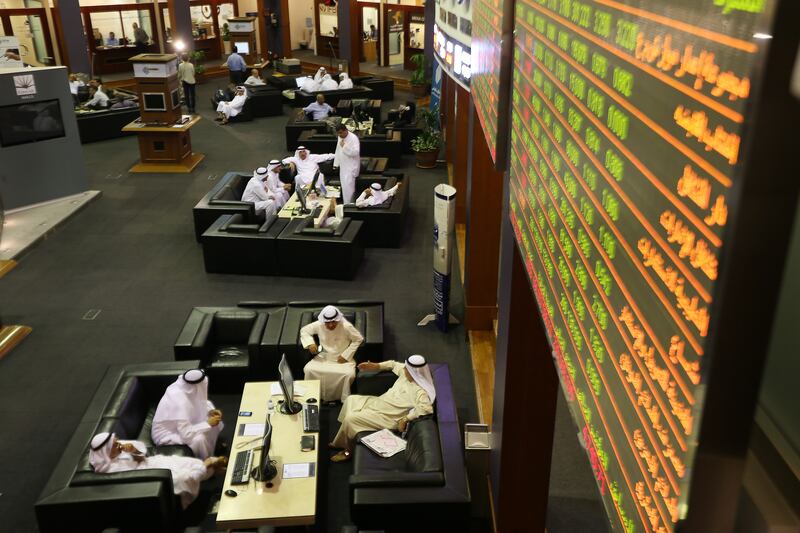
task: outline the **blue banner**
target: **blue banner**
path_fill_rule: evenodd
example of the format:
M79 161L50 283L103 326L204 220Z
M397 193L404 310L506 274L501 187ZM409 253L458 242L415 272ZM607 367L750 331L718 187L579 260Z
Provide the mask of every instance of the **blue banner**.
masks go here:
M435 322L438 329L443 332L448 331L449 319L449 303L451 275L447 274L442 274L434 269L434 302Z
M441 100L442 77L443 73L442 69L438 61L434 59L432 69L432 81L430 101L429 109L434 109L439 107Z

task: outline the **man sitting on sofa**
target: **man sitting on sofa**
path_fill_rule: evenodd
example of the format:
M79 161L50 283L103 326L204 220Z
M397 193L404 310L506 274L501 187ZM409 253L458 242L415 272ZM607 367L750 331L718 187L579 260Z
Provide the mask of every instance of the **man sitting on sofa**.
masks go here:
M344 317L339 309L329 304L318 314L318 320L303 327L300 331L301 344L314 356L304 367L305 380L319 379L321 383L321 398L325 401L345 401L350 394L350 388L355 376L355 364L353 359L357 350L365 340L359 331ZM319 340L318 346L314 339L315 334Z
M205 459L213 455L217 439L223 427L222 414L207 397L208 380L203 370L193 369L185 372L172 384L168 386L158 405L153 418L151 434L155 445L168 445L183 444L189 446L197 458Z
M378 206L383 204L396 194L396 193L400 184L399 181L395 186L385 191L382 188L381 183L372 183L369 188L365 189L356 200L356 206L362 208Z
M280 173L283 167L280 161L276 159L272 159L267 165L268 177L267 183L269 190L274 194L278 211L282 208L288 200L290 196L290 192L292 188L291 184L283 183L280 179Z
M312 154L303 146L299 146L294 155L283 159L282 162L284 165L293 164L297 174L295 180L298 187L306 187L311 184L314 179L315 174L319 171L319 163L330 160L334 158L334 154Z
M224 101L220 101L217 107L218 118L214 119L224 125L228 123L231 118L240 114L247 100L247 93L245 87L237 85L235 95L230 102Z
M269 172L267 168L263 167L259 167L248 182L243 193L241 201L246 202L253 202L256 215L263 216L275 215L280 208L275 194L271 189L269 181Z
M393 386L381 396L370 396L352 395L348 397L342 408L338 419L342 424L330 447L343 449L330 459L335 462L346 461L350 459L355 437L359 432L384 429L396 429L402 432L406 429L408 422L432 413L436 394L431 374L424 357L420 355L412 355L403 363L392 361L386 361L379 363L366 362L358 365L358 369L364 371L392 370L398 377Z
M316 101L303 108L303 110L307 115L311 115L312 120L316 121L326 118L336 110L325 102L325 97L321 94L317 94Z

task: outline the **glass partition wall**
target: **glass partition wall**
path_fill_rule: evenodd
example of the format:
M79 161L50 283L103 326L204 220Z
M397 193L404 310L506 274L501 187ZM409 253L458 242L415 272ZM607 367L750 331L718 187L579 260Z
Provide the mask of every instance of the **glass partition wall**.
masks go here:
M204 52L206 60L218 60L230 53L230 43L227 39L227 22L230 17L237 16L238 12L237 6L232 2L227 2L211 0L190 0L190 15L192 22L192 32L194 43L194 50ZM167 2L159 2L159 11L164 32L163 39L166 44L165 48L171 51L171 25Z
M98 76L117 73L132 72L132 67L129 58L140 53L156 53L160 51L159 40L155 26L155 7L151 4L133 4L98 5L82 6L81 10L90 53L93 75Z

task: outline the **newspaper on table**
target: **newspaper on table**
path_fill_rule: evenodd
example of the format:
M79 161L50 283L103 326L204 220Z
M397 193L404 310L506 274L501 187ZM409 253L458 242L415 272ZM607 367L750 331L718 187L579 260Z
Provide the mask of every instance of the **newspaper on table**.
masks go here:
M393 433L387 429L382 429L361 439L361 442L371 450L382 457L387 458L392 456L406 449L406 441Z

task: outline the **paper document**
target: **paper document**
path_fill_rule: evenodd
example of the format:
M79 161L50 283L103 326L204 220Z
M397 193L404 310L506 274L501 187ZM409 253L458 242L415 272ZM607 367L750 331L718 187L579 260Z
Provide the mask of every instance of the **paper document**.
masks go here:
M375 453L385 458L390 457L406 449L406 441L393 433L386 428L361 438L361 442Z
M265 423L248 423L246 424L240 424L239 431L239 436L263 436L265 429Z
M302 478L313 477L315 473L315 463L292 463L288 464L284 464L282 479Z
M294 386L293 395L296 397L300 396L304 396L306 392L306 388L302 385L296 384L295 382ZM275 382L271 384L270 393L273 396L279 395L283 395L283 392L281 388L279 383Z

